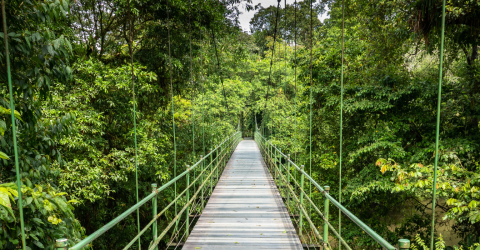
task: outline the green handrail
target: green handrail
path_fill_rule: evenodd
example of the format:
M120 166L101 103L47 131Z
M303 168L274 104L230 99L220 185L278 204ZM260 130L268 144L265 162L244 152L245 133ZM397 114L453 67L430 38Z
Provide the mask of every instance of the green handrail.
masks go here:
M296 170L304 176L318 189L321 194L340 210L343 214L347 216L365 232L371 236L376 242L386 249L391 250L396 250L396 248L380 236L376 232L363 222L347 209L344 207L326 191L308 174L302 169L293 162L288 156L284 154L274 145L265 138L257 131L256 135L258 135L269 147L273 149L291 165L293 165Z
M183 172L165 184L155 190L157 192L153 192L144 198L124 212L102 227L84 239L68 249L71 250L77 250L81 249L85 247L118 223L138 209L143 205L151 200L155 197L162 191L178 181L181 178L187 175L191 171L197 167L202 165L207 157L212 155L221 149L223 145L230 141L233 144L238 143L241 136L241 132L236 132L223 141L214 149L210 152L204 157L198 161L188 169ZM224 147L223 150L230 150L235 147ZM176 216L181 216L183 210ZM186 188L188 189L193 184L191 184ZM147 227L151 225L152 223L148 223ZM143 234L143 229L139 234ZM180 197L181 194L176 197Z

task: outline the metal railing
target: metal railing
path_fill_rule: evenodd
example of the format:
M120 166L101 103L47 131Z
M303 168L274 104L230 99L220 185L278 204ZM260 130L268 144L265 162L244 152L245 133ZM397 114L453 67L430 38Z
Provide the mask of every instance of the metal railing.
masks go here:
M265 138L257 131L255 134L255 140L276 183L279 190L286 201L285 204L291 216L297 227L299 237L305 248L310 248L317 249L321 246L325 249L332 249L328 241L329 235L329 230L331 230L338 240L340 244L350 250L352 249L348 244L335 229L329 221L329 203L331 203L349 218L374 240L385 249L392 250L398 249L384 239L342 205L330 195L328 186L322 187L308 174L304 170L304 166L297 166L290 158L290 154L285 154L278 148ZM324 196L324 211L322 212L309 196L304 188L305 178ZM307 213L306 204L311 207L314 211L323 221L323 225L317 225L312 221L312 214ZM401 239L398 243L399 249L410 249L409 241ZM318 232L320 227L323 226L323 233ZM304 217L308 223L304 225Z
M218 181L219 177L227 163L229 158L242 138L241 132L236 132L222 142L205 156L200 156L200 160L191 166L187 165L186 170L165 184L158 188L155 182L152 185L152 193L138 202L120 215L84 239L73 246L69 247L67 244L67 239L57 239L55 249L61 249L78 250L87 247L96 239L149 201L152 201L152 219L143 228L123 249L128 249L133 245L151 228L152 240L148 246L148 250L157 250L160 242L169 231L173 231L169 240L168 239L167 247L173 244L175 240L180 241L187 238L190 232L190 217L193 212L197 217L205 207L205 195L209 195L213 192L213 188ZM157 213L157 199L161 192L181 180L185 178L186 187L183 191L176 195L175 199L163 208L161 212ZM170 223L166 225L162 232L158 235L158 229L157 220L170 208L179 205L181 200L186 201ZM183 222L179 227L180 219L185 216ZM194 175L193 180L190 182L191 175ZM192 189L193 195L189 196Z

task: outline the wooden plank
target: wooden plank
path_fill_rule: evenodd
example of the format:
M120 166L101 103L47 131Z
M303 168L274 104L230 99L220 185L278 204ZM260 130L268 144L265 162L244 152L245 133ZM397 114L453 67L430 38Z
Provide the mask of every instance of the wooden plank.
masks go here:
M266 167L256 143L252 140L243 140L237 147L226 167L202 214L182 249L207 249L211 250L222 249L299 249L303 249L287 210L270 174Z

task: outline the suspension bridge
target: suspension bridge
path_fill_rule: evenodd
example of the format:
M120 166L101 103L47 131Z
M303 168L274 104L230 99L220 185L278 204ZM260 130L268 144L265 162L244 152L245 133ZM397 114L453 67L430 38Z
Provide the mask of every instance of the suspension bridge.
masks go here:
M410 241L401 239L397 242L388 242L343 206L340 201L329 194L329 187L320 185L305 171L303 165L297 165L291 158L264 136L256 124L254 138L244 139L239 129L200 158L197 162L186 166L183 172L174 174L174 178L160 186L152 182L152 192L142 199L138 199L138 186L137 191L138 202L96 231L74 245L68 245L68 238L57 239L54 248L61 249L77 250L95 246L95 240L136 212L139 229L137 235L124 235L132 240L127 244L118 248L127 249L134 248L151 250L164 249L334 249L358 249L346 242L339 228L332 225L329 216L330 207L333 207L354 223L378 244L373 249L410 249ZM147 203L151 204L151 221L140 226L138 210ZM174 189L175 197L167 206L159 207L157 201L165 191ZM13 134L16 134L10 68L8 68L12 124ZM306 188L310 186L323 196L323 204L315 203ZM20 184L18 185L23 247L25 242ZM341 108L343 111L343 28L342 31L342 95ZM18 163L18 159L16 164L17 182L21 184ZM142 238L149 239L147 246L141 244ZM342 135L342 116L340 116L340 139ZM14 137L15 151L15 159L19 158ZM170 22L168 32L170 61ZM173 114L173 86L170 78L172 93L172 108ZM8 63L8 46L6 41L6 58ZM438 121L436 149L438 153ZM175 132L175 119L172 113L173 127ZM168 223L158 223L168 218ZM311 107L310 109L310 134L311 130ZM274 44L277 34L275 26ZM220 63L217 56L217 64L220 69ZM265 104L268 105L268 91ZM133 109L135 117L135 98Z
M150 234L151 242L142 248L147 250L166 249L329 249L342 246L346 249L356 249L347 243L329 221L329 207L333 205L378 243L377 249L409 249L411 243L406 239L394 244L389 243L328 194L329 187L322 187L304 170L304 166L298 166L285 154L257 131L254 139L243 139L240 131L237 131L204 156L200 160L173 179L160 187L152 183L152 193L127 210L109 223L73 246L66 245L67 239L57 239L56 249L79 250L89 246L97 238L148 202L152 204L152 220L122 249L128 249L138 243L140 238ZM162 192L182 180L186 183L185 187L170 204L158 211L157 199L162 196ZM322 210L313 202L306 190L308 182L323 195L324 201ZM166 211L175 207L176 216L165 226L161 229L157 221L164 216ZM313 216L322 218L323 223L315 223Z

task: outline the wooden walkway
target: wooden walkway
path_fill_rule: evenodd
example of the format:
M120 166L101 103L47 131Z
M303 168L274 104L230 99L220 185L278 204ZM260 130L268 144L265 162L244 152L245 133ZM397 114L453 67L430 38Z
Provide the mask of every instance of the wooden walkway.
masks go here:
M258 147L253 140L243 140L237 147L226 167L206 207L182 249L260 249L303 249L284 204L272 178L265 165Z

